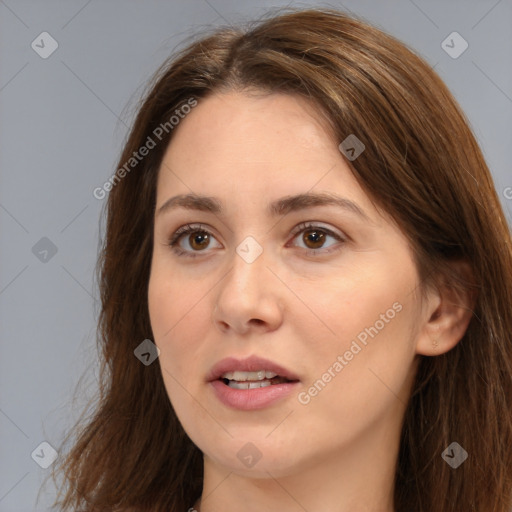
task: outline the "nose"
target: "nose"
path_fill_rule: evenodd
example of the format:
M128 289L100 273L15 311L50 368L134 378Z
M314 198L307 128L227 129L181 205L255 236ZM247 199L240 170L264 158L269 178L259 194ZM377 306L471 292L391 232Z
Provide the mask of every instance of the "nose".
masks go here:
M220 282L215 297L212 317L214 325L224 333L232 331L242 335L254 330L260 333L277 329L282 324L284 296L284 286L266 264L270 263L264 251L253 261L249 263L234 251L231 268Z

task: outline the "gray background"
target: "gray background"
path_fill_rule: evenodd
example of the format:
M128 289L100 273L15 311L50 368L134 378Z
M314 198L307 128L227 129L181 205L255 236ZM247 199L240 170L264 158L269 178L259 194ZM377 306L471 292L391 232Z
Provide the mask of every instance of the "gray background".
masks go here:
M512 217L512 161L512 0L447 1L407 0L346 0L342 3L212 0L172 1L46 1L0 0L0 171L0 220L2 239L0 247L0 433L0 511L48 510L54 491L50 481L36 508L35 498L47 473L30 456L43 440L56 447L95 389L95 320L98 308L94 270L100 234L99 219L105 200L96 200L91 193L115 171L116 160L134 111L125 107L136 99L148 77L181 41L201 29L256 17L275 6L331 5L357 14L409 44L433 66L454 93L468 117L490 167L509 222ZM444 51L440 43L455 30L470 44L467 50L455 60ZM44 60L30 46L46 30L60 45L51 56ZM44 249L44 236L58 248L55 255L35 251ZM84 377L74 406L71 401L80 376Z

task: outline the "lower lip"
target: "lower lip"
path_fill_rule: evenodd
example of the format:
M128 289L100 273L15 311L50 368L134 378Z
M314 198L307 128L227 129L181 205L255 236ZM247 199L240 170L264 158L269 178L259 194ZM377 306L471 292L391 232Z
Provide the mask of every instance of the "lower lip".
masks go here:
M217 397L223 404L229 407L240 410L255 410L264 408L281 399L289 395L296 390L299 382L292 382L276 384L264 387L252 389L236 389L230 387L219 380L215 380L210 382Z

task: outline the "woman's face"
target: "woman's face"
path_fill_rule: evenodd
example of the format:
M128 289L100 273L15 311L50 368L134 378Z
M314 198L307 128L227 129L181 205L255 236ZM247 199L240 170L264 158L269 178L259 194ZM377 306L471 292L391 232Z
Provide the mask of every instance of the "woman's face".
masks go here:
M419 298L419 278L407 240L395 224L376 209L355 180L346 161L318 111L304 99L280 94L260 96L231 92L207 97L180 120L164 158L158 177L153 254L149 287L149 312L155 342L160 350L159 362L169 398L184 429L212 464L242 474L283 476L343 454L368 452L369 457L398 447L400 428L416 365L416 343L426 315ZM208 197L210 202L189 199L168 203L172 197L191 194ZM169 243L178 229L188 225L196 231L178 235L173 248ZM289 379L278 385L267 370ZM266 359L252 364L242 365L251 356ZM225 374L238 369L263 373ZM324 202L326 196L339 198L339 204ZM234 358L225 366L217 366L225 358Z

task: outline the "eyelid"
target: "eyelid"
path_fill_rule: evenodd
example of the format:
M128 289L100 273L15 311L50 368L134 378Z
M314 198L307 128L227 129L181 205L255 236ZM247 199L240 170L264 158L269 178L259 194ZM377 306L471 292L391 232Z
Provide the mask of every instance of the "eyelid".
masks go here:
M178 245L180 240L184 235L196 232L204 232L214 238L215 237L209 228L203 226L203 224L186 224L177 229L171 236L167 244L175 252L179 255L190 257L197 257L202 256L202 252L207 252L207 250L203 251L194 251L184 250ZM334 238L339 242L343 244L349 241L348 235L338 233L331 228L323 226L321 221L306 221L300 223L291 230L292 241L296 238L299 233L308 229L312 230L317 229L322 231ZM303 250L315 254L327 254L340 248L330 249L330 246L326 248L315 249L299 248ZM289 248L289 243L285 246Z
M178 255L185 255L190 257L194 257L201 256L201 251L195 251L183 250L178 244L179 240L185 235L197 232L204 232L211 236L211 237L215 238L211 230L199 223L200 224L187 224L179 228L172 234L167 243Z
M344 234L340 234L330 227L324 226L322 222L318 221L306 221L302 222L292 229L291 233L294 237L299 233L304 230L309 229L319 229L324 231L331 236L340 240L348 241L348 237Z

